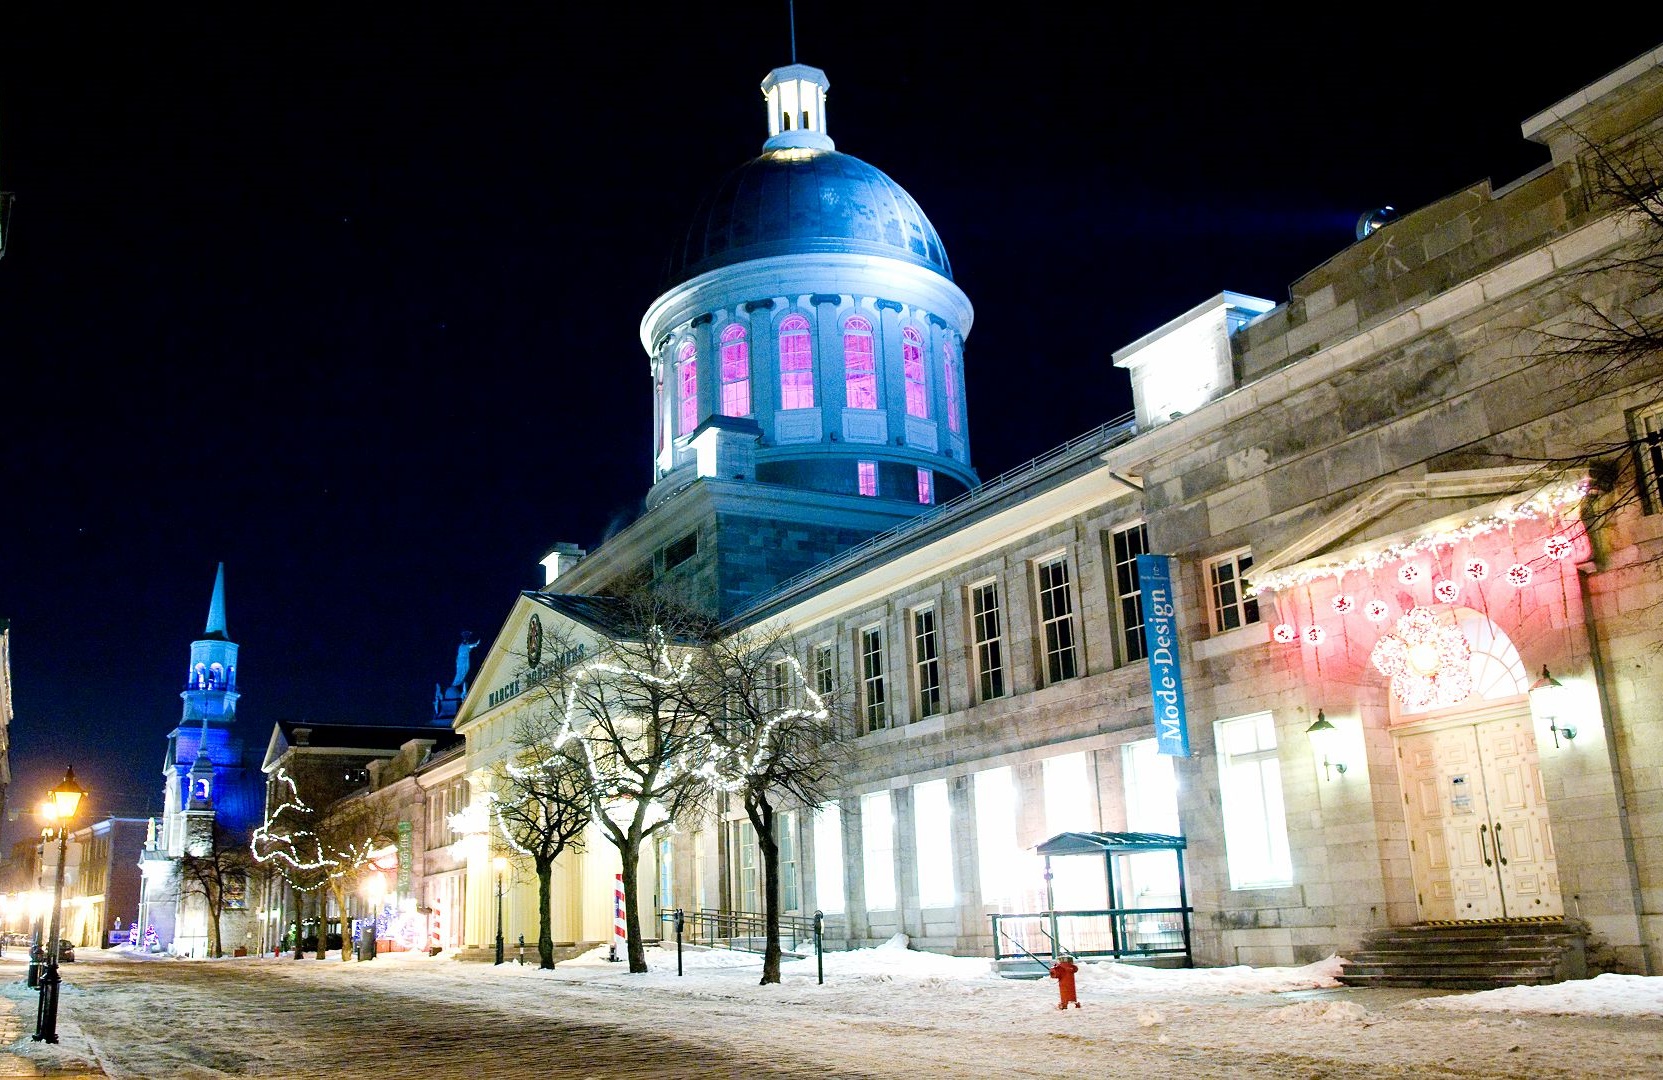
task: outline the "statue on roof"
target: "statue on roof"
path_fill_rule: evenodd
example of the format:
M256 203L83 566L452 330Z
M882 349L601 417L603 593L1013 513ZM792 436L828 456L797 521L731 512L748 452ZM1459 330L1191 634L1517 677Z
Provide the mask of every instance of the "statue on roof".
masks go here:
M471 652L479 643L478 639L470 632L464 631L461 637L461 642L458 648L455 674L452 686L460 688L465 685L471 663Z

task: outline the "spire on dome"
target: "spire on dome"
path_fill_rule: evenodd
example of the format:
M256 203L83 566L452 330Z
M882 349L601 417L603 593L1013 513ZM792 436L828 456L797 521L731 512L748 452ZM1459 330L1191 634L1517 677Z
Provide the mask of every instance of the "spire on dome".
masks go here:
M204 639L211 638L227 639L224 593L224 563L219 562L204 634Z

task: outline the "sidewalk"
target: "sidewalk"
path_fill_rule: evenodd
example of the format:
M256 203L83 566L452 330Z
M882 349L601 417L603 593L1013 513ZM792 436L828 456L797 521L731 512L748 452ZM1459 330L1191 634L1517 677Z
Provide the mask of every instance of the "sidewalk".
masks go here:
M39 993L27 986L27 960L8 954L0 957L0 1078L25 1077L53 1077L62 1080L106 1077L78 1027L60 1011L58 1026L59 1044L33 1041Z

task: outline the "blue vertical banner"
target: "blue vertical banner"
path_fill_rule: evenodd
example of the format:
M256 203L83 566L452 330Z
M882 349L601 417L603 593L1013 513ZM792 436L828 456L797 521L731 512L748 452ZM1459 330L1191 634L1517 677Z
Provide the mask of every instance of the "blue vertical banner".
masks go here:
M1153 702L1158 753L1178 757L1189 757L1186 713L1178 654L1178 643L1169 556L1141 554L1136 557L1144 617L1144 626Z

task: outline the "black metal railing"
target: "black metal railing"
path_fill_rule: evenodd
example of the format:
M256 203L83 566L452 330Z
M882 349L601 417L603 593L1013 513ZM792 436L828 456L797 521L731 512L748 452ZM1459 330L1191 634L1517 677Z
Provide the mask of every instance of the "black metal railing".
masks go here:
M713 909L683 910L682 940L689 944L762 953L766 945L766 922L764 913ZM780 917L781 949L796 952L803 946L814 947L814 916L782 913ZM674 924L676 909L658 909L662 941L675 940Z
M990 914L995 960L1026 956L1048 963L1064 953L1078 957L1111 957L1115 959L1150 959L1158 957L1181 957L1185 967L1193 966L1192 939L1192 907L1141 907L1021 913Z

